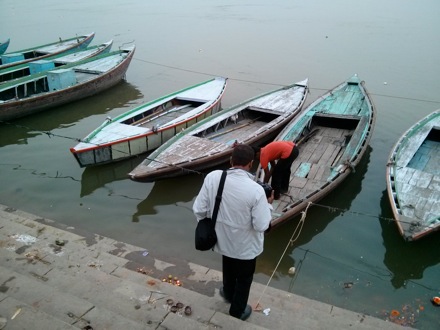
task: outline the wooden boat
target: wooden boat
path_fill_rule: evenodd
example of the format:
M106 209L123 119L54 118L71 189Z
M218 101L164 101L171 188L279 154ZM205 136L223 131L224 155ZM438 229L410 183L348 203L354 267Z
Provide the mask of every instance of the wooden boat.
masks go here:
M10 80L19 78L43 71L50 70L60 67L64 65L80 61L97 55L101 53L105 53L110 51L113 42L112 40L105 43L98 45L88 47L82 50L66 53L68 54L62 53L42 59L12 66L4 69L0 69L0 84Z
M47 58L47 57L66 52L86 48L94 38L95 32L90 34L69 38L64 40L60 38L59 41L43 45L30 48L2 54L0 57L0 69L2 69L19 64L21 64L39 59Z
M138 155L155 149L181 131L218 111L221 106L221 102L226 86L226 79L218 77L165 96L132 109L113 119L107 118L105 122L87 136L78 144L70 149L81 167L109 163Z
M415 124L403 134L392 149L386 169L386 177L388 197L398 229L403 238L408 241L414 241L432 232L440 230L440 141L440 110L436 110Z
M305 80L267 93L253 98L227 109L221 111L178 134L151 154L140 164L128 174L131 179L137 181L150 181L180 175L189 171L204 170L228 161L235 143L244 143L256 146L260 145L274 138L280 131L301 109L306 99L308 88L308 79Z
M135 48L136 47L132 46L124 49L100 55L74 63L66 65L59 69L37 73L29 76L13 80L0 85L0 120L10 120L36 113L43 110L87 97L98 93L115 85L123 79L134 54Z
M281 195L280 199L273 202L272 225L274 227L296 216L306 208L308 204L317 202L332 191L354 171L367 149L376 118L374 106L363 84L356 75L320 97L303 110L285 127L275 140L295 141L299 149L299 155L292 164L290 180L288 192ZM262 174L256 176L262 180L264 172L258 168L256 172Z
M6 52L7 49L9 45L10 41L9 37L8 39L1 42L0 43L0 55L1 55Z

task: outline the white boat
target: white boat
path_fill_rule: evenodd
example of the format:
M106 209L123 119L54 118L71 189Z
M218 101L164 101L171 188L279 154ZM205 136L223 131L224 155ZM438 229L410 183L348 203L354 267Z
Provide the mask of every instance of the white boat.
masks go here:
M181 131L217 112L221 106L221 102L226 86L226 78L217 77L170 94L132 109L114 118L108 118L103 124L93 131L78 144L70 149L81 167L108 163L139 155L155 149Z
M196 170L205 170L229 161L234 144L241 143L257 146L264 144L274 138L281 130L301 109L306 99L308 90L308 79L299 82L258 96L226 109L180 133L149 155L145 160L128 174L131 179L137 181L150 181L184 174Z

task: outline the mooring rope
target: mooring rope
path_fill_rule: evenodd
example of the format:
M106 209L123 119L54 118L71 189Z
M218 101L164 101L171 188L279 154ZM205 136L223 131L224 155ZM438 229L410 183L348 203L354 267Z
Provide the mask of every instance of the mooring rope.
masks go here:
M313 203L309 202L305 210L301 212L301 217L298 223L293 232L291 237L286 246L277 263L277 264L263 290L255 306L255 310L259 309L259 305L262 298L273 277L279 266L289 246L293 246L292 245L299 237L304 225L307 214L307 213L309 206Z

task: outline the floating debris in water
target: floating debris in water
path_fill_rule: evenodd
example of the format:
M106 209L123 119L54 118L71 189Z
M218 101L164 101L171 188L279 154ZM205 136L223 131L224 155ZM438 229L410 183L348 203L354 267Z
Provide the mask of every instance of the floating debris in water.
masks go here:
M431 302L436 306L440 306L440 297L436 297L438 296L434 297L431 299Z

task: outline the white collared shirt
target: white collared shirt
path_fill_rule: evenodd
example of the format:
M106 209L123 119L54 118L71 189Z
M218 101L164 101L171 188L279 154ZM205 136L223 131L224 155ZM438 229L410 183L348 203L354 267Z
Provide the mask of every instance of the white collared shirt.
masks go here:
M252 175L245 170L232 168L228 170L224 187L216 224L216 231L218 241L214 248L215 251L232 258L247 260L253 259L263 252L264 232L269 226L271 215L270 205L267 201L264 190L259 184L254 181ZM209 173L206 177L202 187L193 205L193 211L198 221L206 217L211 217L214 209L215 199L222 172L221 170L216 170Z

